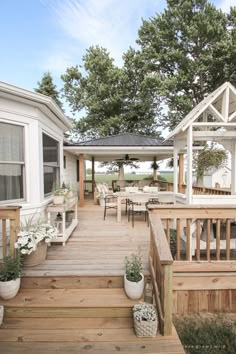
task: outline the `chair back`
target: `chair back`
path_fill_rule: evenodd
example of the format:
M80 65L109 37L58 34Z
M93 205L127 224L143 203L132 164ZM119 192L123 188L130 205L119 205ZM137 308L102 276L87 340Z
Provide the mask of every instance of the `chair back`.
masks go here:
M132 193L138 192L139 188L138 190L138 187L125 187L125 192Z

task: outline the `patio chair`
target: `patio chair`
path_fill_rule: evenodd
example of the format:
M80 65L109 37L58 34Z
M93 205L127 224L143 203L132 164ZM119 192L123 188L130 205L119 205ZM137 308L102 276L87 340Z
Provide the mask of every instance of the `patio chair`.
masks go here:
M105 221L107 209L117 209L117 197L113 195L105 195L104 198L105 203L104 208L104 219Z
M147 211L147 207L149 202L149 198L147 196L143 195L134 195L136 196L132 196L132 199L128 199L127 203L128 209L128 221L130 221L130 217L132 217L132 227L134 227L134 217L137 213L138 214L144 213L145 221L147 221L147 225L149 226L148 216Z

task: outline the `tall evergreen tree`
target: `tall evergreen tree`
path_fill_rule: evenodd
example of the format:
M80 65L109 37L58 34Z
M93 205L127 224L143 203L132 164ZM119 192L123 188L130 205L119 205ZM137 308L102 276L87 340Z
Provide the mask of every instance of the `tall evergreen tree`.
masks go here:
M56 86L53 82L53 79L50 73L51 72L46 72L45 74L44 72L42 79L37 83L38 85L38 87L34 89L35 91L36 92L49 96L55 101L60 108L62 108L62 104L60 100L59 90L58 92Z
M147 74L151 75L156 77L156 93L162 97L164 103L167 107L167 113L162 116L162 123L171 130L181 121L188 112L208 94L219 86L225 81L228 80L235 84L236 61L235 60L236 49L235 20L235 10L231 9L231 13L229 17L206 0L167 0L167 7L163 13L143 22L142 26L140 29L138 42L141 47L141 52L145 59Z

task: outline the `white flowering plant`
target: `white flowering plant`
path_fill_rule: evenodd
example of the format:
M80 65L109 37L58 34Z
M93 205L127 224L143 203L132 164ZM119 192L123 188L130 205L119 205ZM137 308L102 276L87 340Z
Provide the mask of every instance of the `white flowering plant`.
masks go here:
M139 303L133 306L133 316L136 320L140 322L143 321L149 321L147 322L156 321L157 319L157 314L154 305L146 303Z
M39 220L33 223L31 218L25 225L20 227L20 230L18 234L18 238L16 242L15 243L15 249L19 249L20 253L24 255L28 254L29 255L30 254L37 249L37 245L40 241L44 241L48 244L56 235L57 237L57 229L53 226L49 224Z

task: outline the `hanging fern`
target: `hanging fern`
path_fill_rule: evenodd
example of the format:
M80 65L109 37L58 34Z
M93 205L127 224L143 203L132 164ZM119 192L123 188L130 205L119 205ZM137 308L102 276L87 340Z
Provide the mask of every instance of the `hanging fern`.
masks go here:
M227 160L227 154L225 150L217 148L211 147L210 148L206 146L206 147L195 155L194 162L194 166L196 170L197 178L199 178L203 177L205 173L209 171L212 167L218 169L224 166Z

